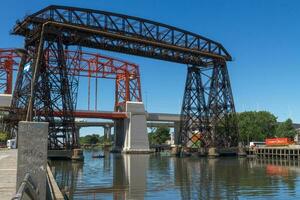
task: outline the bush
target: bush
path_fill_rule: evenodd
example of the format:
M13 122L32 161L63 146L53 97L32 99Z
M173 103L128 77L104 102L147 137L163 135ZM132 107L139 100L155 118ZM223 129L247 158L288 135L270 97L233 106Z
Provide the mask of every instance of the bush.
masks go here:
M0 142L6 142L8 138L8 134L4 132L0 132Z

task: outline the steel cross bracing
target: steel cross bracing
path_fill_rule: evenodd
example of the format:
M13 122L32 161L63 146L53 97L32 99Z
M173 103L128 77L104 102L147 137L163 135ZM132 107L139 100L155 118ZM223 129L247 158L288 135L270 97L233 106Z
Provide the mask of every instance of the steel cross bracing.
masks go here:
M226 63L222 61L215 61L211 66L201 67L196 67L192 66L188 68L188 73L186 82L185 91L181 113L181 118L180 135L177 142L191 148L202 148L217 147L226 148L238 145L238 130L234 104Z
M63 6L49 6L27 17L21 22L17 23L14 29L13 33L29 37L34 31L36 26L43 24L50 26L60 27L64 34L64 44L72 44L75 42L79 45L93 48L117 51L125 53L149 57L176 62L188 64L201 65L215 58L231 60L231 56L221 44L199 35L168 25L140 18L103 11Z
M90 104L90 82L92 78L96 79L100 78L111 79L116 79L115 102L115 111L124 110L125 102L128 101L142 101L141 91L140 74L138 65L129 62L99 54L91 53L80 51L65 50L64 53L68 68L68 73L72 78L76 78L76 76L84 77L88 77L88 104ZM13 71L18 71L21 59L22 49L0 49L0 94L12 94L12 87ZM47 57L52 57L51 60L55 56L47 53ZM51 68L56 66L47 66ZM88 110L90 110L90 106L88 106ZM74 91L72 94L76 94Z
M238 134L237 119L235 113L235 109L233 97L230 82L230 80L226 64L225 62L215 61L211 67L210 71L212 71L211 76L208 76L208 80L206 84L210 83L209 89L207 97L207 102L208 128L207 127L208 134L204 135L206 136L203 140L207 145L212 146L222 147L226 148L238 145Z
M97 79L100 78L112 79L116 79L115 106L115 110L124 110L124 106L126 101L142 101L141 95L140 78L139 67L135 64L124 61L114 58L98 54L88 53L82 51L78 52L69 50L65 50L65 58L69 64L67 66L69 67L68 74L73 77L79 76L88 78L90 83L90 79L93 78ZM21 57L21 53L17 53L17 51L22 51L18 49L0 49L0 94L12 94L12 81L13 71L17 71L19 68ZM48 53L47 56L54 57ZM48 67L54 67L53 65ZM89 86L87 90L90 90ZM90 98L87 99L90 101Z
M10 94L12 93L13 75L13 70L14 66L18 65L18 64L20 61L20 56L15 49L0 49L0 94Z
M76 45L91 48L102 49L170 61L187 64L199 68L199 72L189 70L187 83L193 86L186 85L182 110L182 119L181 130L185 130L188 132L182 132L179 142L188 145L187 140L197 144L202 143L205 147L214 146L230 146L236 143L227 140L236 140L235 136L229 135L220 141L225 134L219 132L222 128L224 124L226 130L237 125L230 125L236 121L234 120L227 121L227 117L235 114L229 80L229 76L222 73L203 76L205 70L219 67L227 70L226 61L232 61L231 56L221 44L199 35L178 28L152 21L135 17L95 10L62 6L49 6L27 17L22 21L17 23L13 31L14 34L21 35L26 37L26 45L36 49L35 57L40 63L41 57L37 56L40 52L44 40L48 42L56 42L57 35L60 34L60 44L68 47ZM27 118L31 116L30 113L32 109L32 98L29 99ZM203 103L195 103L195 99L203 99L204 92L205 107ZM205 85L206 81L202 79L207 78L211 84L209 86ZM31 98L35 92L33 87L31 87ZM35 70L39 70L40 65L37 63ZM203 78L199 78L195 73L200 73ZM188 89L196 87L193 85L198 85L199 89ZM36 41L41 41L38 45ZM124 82L121 78L119 82ZM194 104L199 108L194 108ZM35 82L35 76L32 81ZM227 108L229 104L231 108ZM188 116L184 115L188 112Z
M186 81L183 101L181 113L180 135L179 135L177 143L180 144L184 144L185 146L197 148L201 146L200 142L204 135L206 134L207 116L204 92L204 88L202 84L201 76L200 72L200 68L190 66L192 67L188 67L188 71Z
M73 111L76 105L78 77L87 77L90 81L91 77L96 79L101 78L116 79L116 88L118 88L115 92L115 109L119 111L124 110L125 102L128 101L142 101L141 93L139 69L137 65L113 58L97 54L87 53L80 51L64 50L64 60L66 64L68 79L69 77L69 85L72 89L71 93L72 97L69 99L74 99L73 106ZM48 49L44 51L44 60L46 64L42 66L40 74L43 80L46 80L37 95L48 91L45 83L51 84L51 90L44 99L49 99L48 103L52 102L55 106L51 111L53 113L49 113L49 109L44 111L43 103L34 106L34 113L36 120L49 121L51 126L56 126L51 138L55 141L50 141L50 148L57 148L56 144L61 143L60 146L67 142L72 144L77 141L65 141L61 142L62 139L55 139L59 134L59 138L66 138L66 135L61 135L62 131L57 127L63 127L67 124L62 125L57 118L62 117L66 114L62 110L58 108L60 103L55 101L60 99L60 95L54 94L55 88L62 81L55 78L59 75L58 66L56 62L58 51ZM2 73L6 76L13 73L13 70L19 70L16 86L13 102L13 106L11 110L10 117L12 119L17 118L21 120L25 118L26 111L24 109L28 103L28 95L32 77L31 78L32 71L33 59L28 59L26 62L25 67L20 66L21 55L16 53L16 49L2 49L0 52L0 60L2 60L10 65L5 65L6 68L0 69L0 73ZM10 125L16 126L16 120L12 120ZM27 58L30 53L26 54L24 52L23 57ZM49 82L49 77L53 77L55 79ZM3 85L10 85L10 82L7 82ZM43 109L37 109L38 106L42 106ZM52 118L46 118L46 116L50 116L51 114ZM37 96L37 100L43 97ZM90 89L88 85L88 92Z

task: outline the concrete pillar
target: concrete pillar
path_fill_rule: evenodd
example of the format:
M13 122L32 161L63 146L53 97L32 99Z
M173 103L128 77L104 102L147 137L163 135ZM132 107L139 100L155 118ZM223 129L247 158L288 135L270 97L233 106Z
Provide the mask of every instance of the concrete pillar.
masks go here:
M83 150L81 149L72 149L72 155L71 159L74 161L83 161L84 159Z
M22 182L26 174L29 173L32 181L35 186L38 187L38 199L42 200L46 200L46 182L47 160L48 134L48 122L30 122L20 121L18 127L18 147L17 170L17 183L16 187L18 189Z
M125 153L147 153L151 152L149 148L149 143L148 139L147 126L146 115L144 107L144 104L141 102L126 102L126 110L128 118L124 120L126 130L125 134L126 133L123 151Z
M80 139L79 141L80 135L80 129L81 127L76 126L75 129L75 134L76 140L80 146Z
M174 141L175 143L173 144L178 145L178 140L180 129L180 122L174 122Z
M219 156L219 153L218 153L216 148L212 147L208 149L208 157L211 158L215 158Z
M104 128L104 137L108 140L110 140L111 136L111 128L113 128L109 125L105 125Z
M125 136L125 132L124 121L123 119L118 119L120 120L115 120L114 137L114 146L112 152L121 152L124 145Z

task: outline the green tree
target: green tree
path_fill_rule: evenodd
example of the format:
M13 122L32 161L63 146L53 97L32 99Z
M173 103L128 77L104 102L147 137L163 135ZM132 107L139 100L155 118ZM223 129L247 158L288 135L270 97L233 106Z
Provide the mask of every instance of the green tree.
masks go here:
M6 142L8 138L8 134L5 132L0 132L0 142Z
M166 141L170 139L170 129L168 127L164 126L159 126L161 127L158 127L155 131L148 134L149 142L152 144L162 144L166 142Z
M285 122L279 123L277 128L276 131L276 137L283 137L294 138L294 137L297 133L294 127L293 128L293 123L291 119L287 119Z
M249 144L250 141L262 141L266 138L269 137L274 137L276 133L277 123L277 119L274 115L269 112L265 111L261 111L257 112L256 111L252 111L248 112L238 113L238 119L239 135L240 133L239 139L245 144Z
M100 138L99 135L95 134L91 134L93 135L87 135L83 137L80 137L80 144L96 144L100 142Z

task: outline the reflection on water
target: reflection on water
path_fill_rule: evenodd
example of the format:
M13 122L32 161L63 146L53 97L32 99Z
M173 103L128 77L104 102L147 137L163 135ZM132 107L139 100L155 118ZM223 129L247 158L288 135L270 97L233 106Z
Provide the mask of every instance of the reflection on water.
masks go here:
M98 152L84 151L85 160L84 163L76 163L69 161L51 161L52 170L60 188L72 199L165 199L169 198L178 199L265 199L299 199L300 195L300 163L297 161L279 160L269 160L226 158L213 159L199 158L179 158L155 155L130 155L112 154L106 153L105 159L93 159L92 154Z

